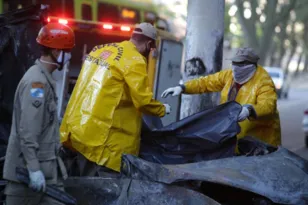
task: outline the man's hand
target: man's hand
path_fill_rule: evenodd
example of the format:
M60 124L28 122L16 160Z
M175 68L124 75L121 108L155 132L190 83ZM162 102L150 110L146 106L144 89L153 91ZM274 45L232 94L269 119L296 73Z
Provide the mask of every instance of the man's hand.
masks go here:
M169 104L165 104L164 103L165 109L166 114L170 114L171 110L171 106Z
M33 172L29 171L29 175L30 179L29 187L33 190L37 192L41 191L45 192L46 187L46 183L44 175L42 171L40 170Z
M161 96L162 98L166 98L169 94L172 94L172 96L176 96L180 95L183 91L184 90L180 87L182 86L177 86L175 87L169 88L164 91Z

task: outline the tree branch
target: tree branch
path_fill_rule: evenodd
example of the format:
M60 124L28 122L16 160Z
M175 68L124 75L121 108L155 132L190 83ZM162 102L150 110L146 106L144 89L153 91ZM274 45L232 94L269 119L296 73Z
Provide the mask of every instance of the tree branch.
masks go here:
M303 9L307 9L306 5L307 7L308 5L308 1L305 0L304 3L299 3L294 9L295 13L296 12L299 10Z
M258 2L255 0L250 0L251 10L252 13L251 20L254 24L255 23L259 20L258 16L259 17L257 13L256 14L256 9L258 6Z
M273 25L274 20L275 22L276 9L278 1L279 0L271 0L267 2L266 8L265 10L266 20L264 23L263 35L262 36L260 40L260 48L259 53L261 62L265 62L266 58L268 57L267 52L268 54L268 49L271 45L273 43L272 38L274 33L275 25Z
M243 22L245 25L246 26L247 26L249 22L247 21L249 20L244 17L244 12L243 1L241 0L236 0L236 2L235 2L238 9L238 12L237 12L240 18Z
M245 36L247 40L247 44L250 46L256 48L254 49L258 49L259 45L258 39L257 37L255 23L257 22L253 22L252 19L247 19L244 17L244 13L243 0L236 0L236 4L238 8L238 16L245 34Z
M288 16L289 17L291 10L295 9L297 7L295 7L297 3L297 0L292 0L289 2L291 3L287 5L282 8L280 15L277 15L277 17L273 23L275 24L273 25L277 25L279 22L287 20Z

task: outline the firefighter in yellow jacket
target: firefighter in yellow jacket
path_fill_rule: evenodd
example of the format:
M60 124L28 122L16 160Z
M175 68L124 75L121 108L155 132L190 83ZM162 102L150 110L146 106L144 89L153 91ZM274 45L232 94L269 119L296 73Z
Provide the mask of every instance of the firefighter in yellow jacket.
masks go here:
M83 156L95 166L99 165L115 171L120 171L121 157L123 153L129 154L138 155L139 151L142 113L163 117L166 114L170 113L170 106L154 100L149 83L147 72L147 58L151 50L156 47L156 30L150 23L141 23L134 29L130 41L124 41L120 43L114 43L98 46L96 46L86 58L77 82L68 105L60 128L61 142L68 147L72 148Z
M240 48L232 61L232 69L222 71L215 74L188 81L183 85L181 85L168 89L163 92L162 97L167 97L170 93L174 96L178 95L182 93L189 94L199 94L207 92L221 92L221 103L234 100L242 105L243 107L238 119L241 127L241 132L238 136L238 139L247 136L252 136L270 144L276 146L281 144L281 135L279 115L277 108L277 96L274 84L269 75L264 68L257 64L259 58L251 48Z

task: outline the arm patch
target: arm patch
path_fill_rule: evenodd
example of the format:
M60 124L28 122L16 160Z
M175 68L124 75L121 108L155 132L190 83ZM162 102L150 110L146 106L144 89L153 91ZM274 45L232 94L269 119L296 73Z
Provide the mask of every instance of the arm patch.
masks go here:
M30 91L31 96L34 98L43 98L44 96L44 89L42 88L31 88Z
M31 87L34 88L42 88L43 89L45 85L43 83L39 82L33 82Z
M36 100L32 102L32 104L35 108L39 108L42 104L43 103L39 100Z

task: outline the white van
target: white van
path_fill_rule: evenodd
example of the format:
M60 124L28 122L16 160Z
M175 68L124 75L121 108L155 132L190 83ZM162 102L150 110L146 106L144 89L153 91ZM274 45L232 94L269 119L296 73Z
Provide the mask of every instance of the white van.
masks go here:
M289 87L289 83L287 79L287 77L282 69L277 67L264 67L267 71L271 77L275 85L278 97L279 98L287 98L288 96Z

